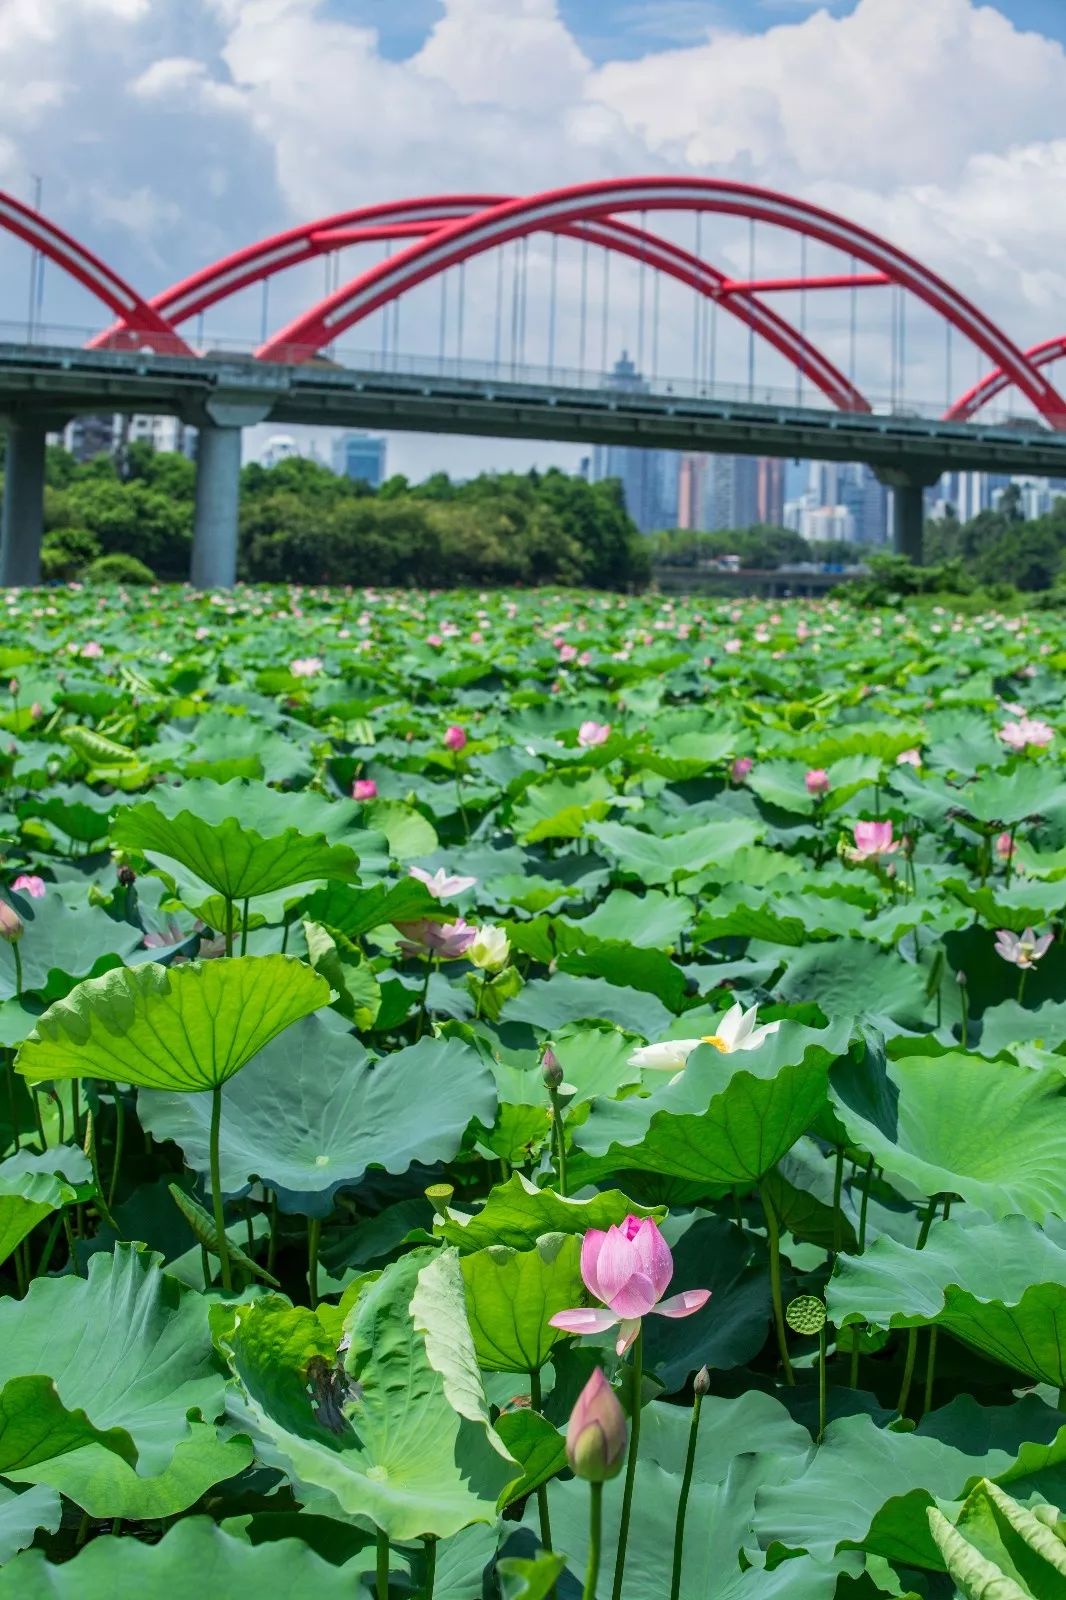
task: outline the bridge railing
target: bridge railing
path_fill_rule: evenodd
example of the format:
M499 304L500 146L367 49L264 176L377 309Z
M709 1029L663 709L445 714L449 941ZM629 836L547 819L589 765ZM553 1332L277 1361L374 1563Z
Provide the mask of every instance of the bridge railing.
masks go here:
M288 361L323 374L333 370L397 379L511 385L558 392L575 391L600 393L608 405L611 398L636 400L643 396L666 402L708 401L769 406L776 410L834 412L821 392L803 381L777 386L754 382L730 383L656 374L620 384L615 374L556 363L549 365L502 359L498 361L436 353L407 353L387 348L365 349L341 344L324 349L292 347L284 352ZM188 360L190 347L197 356L247 363L255 359L255 341L210 333L186 334L171 351L165 348L165 336L154 335L150 346L134 334L107 347L118 355L135 353ZM0 347L38 355L83 351L98 330L58 323L28 323L0 320ZM1044 431L1045 426L1025 400L1008 390L997 406L984 406L974 423ZM944 416L945 403L898 395L870 395L870 408L874 415L935 420Z

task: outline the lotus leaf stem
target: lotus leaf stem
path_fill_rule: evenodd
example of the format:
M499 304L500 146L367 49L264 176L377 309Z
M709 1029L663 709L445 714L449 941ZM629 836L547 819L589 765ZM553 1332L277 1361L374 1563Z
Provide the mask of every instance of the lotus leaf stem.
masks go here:
M550 1553L553 1549L550 1522L547 1488L546 1484L542 1484L536 1489L541 1544L544 1550ZM532 1368L530 1372L530 1401L532 1409L538 1413L542 1412L543 1401L540 1369Z
M589 1551L582 1600L596 1600L596 1596L601 1556L603 1484L599 1482L590 1482L590 1500Z
M221 1186L219 1141L222 1105L222 1086L216 1083L212 1090L212 1105L210 1135L210 1170L215 1226L217 1237L223 1291L232 1292L232 1276L228 1243L225 1230L224 1206Z
M701 1408L703 1396L697 1387L694 1399L688 1438L686 1458L676 1515L670 1600L679 1600L686 1515L694 1468Z
M318 1305L318 1279L319 1249L322 1223L320 1218L310 1217L308 1221L308 1280L310 1304L312 1311Z
M243 902L240 950L240 955L245 955L247 950L249 910L249 898L245 897Z
M388 1538L385 1532L378 1527L376 1534L376 1583L378 1600L388 1600L389 1586L390 1556L390 1548Z
M778 1219L764 1185L759 1184L759 1193L766 1219L770 1261L771 1294L776 1335L786 1383L791 1386L796 1382L788 1351L781 1279L780 1237Z
M632 1506L640 1433L643 1362L643 1328L640 1328L632 1348L631 1387L632 1400L631 1425L612 1591L612 1600L619 1600L622 1592L629 1527Z

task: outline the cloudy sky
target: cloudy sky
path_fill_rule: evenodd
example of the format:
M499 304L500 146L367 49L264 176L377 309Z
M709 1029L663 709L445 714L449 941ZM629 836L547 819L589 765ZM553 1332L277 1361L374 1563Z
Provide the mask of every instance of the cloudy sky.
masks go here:
M651 172L724 176L778 187L839 211L890 236L970 294L1024 344L1066 329L1066 52L1066 0L835 0L256 0L0 0L0 186L25 199L42 178L45 210L149 294L241 243L313 216L377 200L445 191L525 192L592 178ZM901 383L923 403L973 381L974 353L946 347L943 332L911 307ZM275 283L267 309L255 290L209 314L209 339L254 339L265 312L276 327L323 292L320 262ZM413 472L451 462L461 472L483 462L572 459L574 453L507 445L395 439L390 464ZM685 375L694 344L692 302L663 291L655 340L659 371ZM872 390L888 388L890 295L878 290L860 326L857 375ZM466 284L464 355L488 355L493 341L492 266L484 262ZM559 251L555 359L577 363L577 246ZM0 235L1 322L25 323L27 251ZM610 359L634 340L641 285L619 268L606 321ZM101 320L90 299L50 270L46 277L46 321L89 329ZM413 295L400 343L419 351L439 348L440 286ZM531 246L528 361L544 361L548 245ZM827 296L802 310L808 331L845 362L848 306ZM745 224L709 223L701 247L728 270L744 273L750 243ZM797 271L797 240L767 233L757 241L759 272ZM722 333L716 379L743 378L746 347ZM760 354L759 383L781 387L792 379ZM380 245L344 257L345 278L380 256ZM692 248L691 219L656 224ZM379 329L351 333L352 349L378 347ZM601 317L599 286L590 291L590 321ZM831 271L830 259L811 252L806 266ZM454 291L446 347L456 351Z

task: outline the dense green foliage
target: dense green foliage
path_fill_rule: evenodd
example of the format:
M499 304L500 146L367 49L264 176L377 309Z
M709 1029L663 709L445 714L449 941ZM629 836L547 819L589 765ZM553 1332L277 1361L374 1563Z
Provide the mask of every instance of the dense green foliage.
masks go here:
M627 1502L623 1599L683 1600L844 1600L1059 1595L1066 1450L1066 781L1061 758L1066 635L1058 612L859 611L839 600L772 605L565 593L332 591L295 585L202 595L167 587L6 592L0 730L0 1600L246 1600L247 1595L515 1600L577 1595L589 1552L589 1508L603 1502L602 1564L584 1594L606 1600Z
M382 584L432 587L569 584L608 589L639 587L648 578L648 556L614 483L590 484L557 471L485 475L460 485L441 473L416 486L401 477L390 478L377 493L310 460L288 459L268 469L249 464L242 473L240 570L246 580L349 584L365 582L369 573ZM54 447L48 453L43 571L45 579L87 577L92 581L141 581L113 569L88 571L100 555L134 557L160 579L186 579L190 567L196 466L181 455L157 452L137 441L126 450L121 467L105 455L79 466L67 452Z

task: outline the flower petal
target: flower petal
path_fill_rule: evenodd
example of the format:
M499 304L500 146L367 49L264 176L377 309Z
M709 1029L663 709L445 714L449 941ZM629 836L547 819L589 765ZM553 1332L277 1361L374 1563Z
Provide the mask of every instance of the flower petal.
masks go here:
M598 1259L607 1237L605 1230L589 1229L584 1235L581 1249L580 1268L583 1281L590 1293L600 1300L606 1300L607 1296L601 1291L597 1269Z
M622 1320L618 1337L616 1341L616 1353L620 1358L634 1342L641 1328L641 1322L639 1318Z
M686 1317L701 1309L711 1297L711 1290L690 1290L684 1291L661 1302L653 1308L653 1314L660 1315L675 1319Z
M549 1318L549 1325L576 1334L590 1334L602 1332L619 1322L619 1317L607 1307L598 1308L577 1308L560 1311Z
M608 1298L608 1303L613 1311L622 1318L639 1318L651 1311L658 1299L654 1283L648 1274L639 1270L631 1273L624 1284Z
M624 1287L635 1271L639 1270L639 1261L623 1227L612 1226L603 1236L595 1264L595 1274L598 1286L594 1291L600 1298L609 1304L613 1304L615 1297Z
M660 1299L669 1285L673 1275L673 1263L671 1251L655 1222L649 1218L641 1220L631 1239L632 1244L640 1262L641 1269L652 1283L656 1300Z

